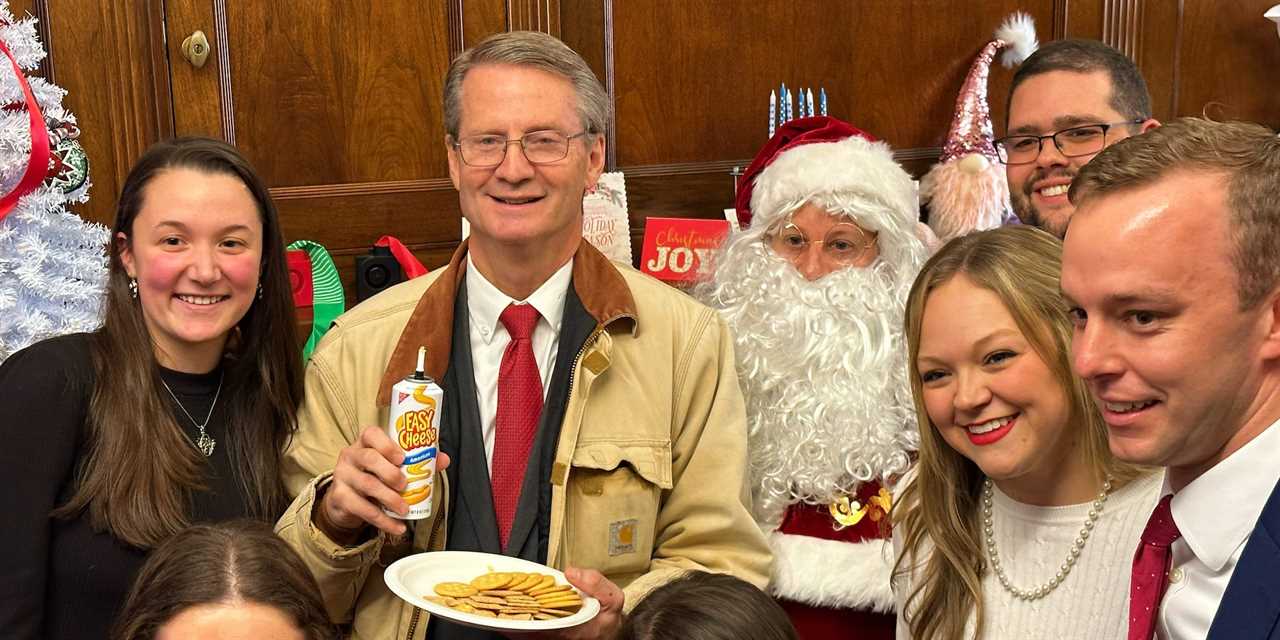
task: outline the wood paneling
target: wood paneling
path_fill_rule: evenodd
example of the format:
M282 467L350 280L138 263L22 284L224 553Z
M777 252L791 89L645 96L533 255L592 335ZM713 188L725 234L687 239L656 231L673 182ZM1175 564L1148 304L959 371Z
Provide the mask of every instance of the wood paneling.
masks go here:
M461 40L455 44L450 60L464 49L472 46L488 35L508 31L507 0L449 0L450 20L455 31L461 36Z
M191 101L175 104L179 132L231 136L272 187L406 180L447 175L440 99L449 53L445 14L417 1L365 3L315 3L308 0L279 0L268 3L227 3L225 33L218 29L217 8L222 2L169 2L171 8L192 3L197 12L172 11L169 22L169 48L175 88L192 86ZM202 69L194 69L181 56L181 40L197 28L224 44ZM234 131L224 131L224 122L234 122Z
M171 131L167 82L159 15L153 11L155 3L142 0L120 0L109 2L54 3L47 0L28 0L10 5L17 16L27 13L45 18L46 23L41 28L51 60L54 80L68 92L62 104L76 115L82 134L80 141L90 159L91 201L71 208L82 217L110 225L113 219L116 195L133 162L153 142Z
M606 47L611 44L608 30L610 17L606 15L606 11L612 3L610 0L561 0L561 29L560 38L583 57L601 82L607 85L609 81L606 62Z
M732 180L726 167L746 165L767 138L768 94L784 81L793 89L801 85L827 88L830 113L887 140L911 172L922 173L937 155L950 123L955 97L974 57L1005 17L1018 8L1032 14L1042 33L1053 32L1055 2L986 2L978 10L956 11L957 2L921 1L885 3L801 3L779 0L744 3L688 3L671 0L643 2L612 2L612 61L607 73L614 81L616 166L628 174L628 195L634 225L650 216L717 217L733 202ZM998 66L991 73L992 116L1002 123L1010 71ZM681 171L653 171L667 165L681 167ZM804 34L793 38L772 37L764 34ZM698 34L688 38L672 35L673 31Z
M509 30L522 30L537 31L560 37L561 23L560 0L508 0L508 24Z
M1147 3L1142 10L1142 24L1140 28L1140 41L1135 59L1147 83L1152 99L1153 116L1159 119L1168 119L1179 113L1177 103L1179 90L1184 81L1178 47L1184 28L1183 3L1173 2ZM1161 24L1160 28L1152 27Z
M451 10L464 10L441 1L387 0L375 3L315 3L308 0L253 2L218 0L169 0L166 5L176 132L209 135L233 141L252 162L271 189L287 240L306 239L322 243L336 256L349 291L353 282L354 255L363 254L381 235L394 235L429 259L456 246L460 227L457 197L448 179L441 98L445 72L463 30ZM181 41L197 29L204 31L214 47L206 66L196 69L181 56Z
M313 239L329 246L348 286L355 258L383 233L399 236L431 267L444 263L459 237L458 196L447 182L440 94L449 59L487 35L511 29L531 29L556 34L581 53L609 90L614 109L608 165L626 172L635 247L647 216L717 217L733 200L732 166L746 164L766 138L767 94L780 83L827 88L831 113L888 140L908 170L918 175L930 166L948 129L955 97L974 56L1005 16L1020 8L1035 17L1041 42L1065 36L1101 39L1133 55L1149 82L1157 118L1204 113L1280 125L1280 92L1274 91L1274 70L1280 67L1280 38L1260 14L1276 0L917 0L825 2L786 0L691 2L687 0L383 0L367 3L296 0L12 0L13 11L43 16L50 72L69 93L65 102L80 118L96 184L85 216L109 222L116 192L133 159L151 142L170 133L200 133L233 139L256 164L277 197L287 237ZM195 71L180 55L181 40L197 28L205 31L216 49L205 68ZM991 73L990 104L999 132L1011 71L998 66Z
M985 2L980 10L954 11L955 3L932 1L826 3L774 0L745 3L689 3L676 0L656 0L614 3L618 166L627 167L664 163L751 158L767 137L768 93L784 80L789 87L826 87L831 115L850 121L902 149L939 146L951 117L955 95L973 58L1005 16L1017 8L1028 10L1042 25L1052 22L1053 2ZM995 72L992 90L999 96L1007 85L1008 73ZM674 26L697 37L672 37Z
M1261 17L1267 9L1275 4L1275 0L1234 0L1230 3L1197 0L1186 2L1185 26L1178 53L1182 61L1177 109L1178 115L1205 115L1218 119L1240 119L1261 122L1273 128L1280 128L1280 91L1276 88L1280 79L1280 43L1275 24Z

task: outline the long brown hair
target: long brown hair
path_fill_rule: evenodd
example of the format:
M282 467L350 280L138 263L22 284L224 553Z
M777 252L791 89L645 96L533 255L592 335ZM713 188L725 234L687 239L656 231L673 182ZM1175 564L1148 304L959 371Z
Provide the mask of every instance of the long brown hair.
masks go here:
M329 621L318 585L300 558L264 523L240 520L212 525L196 525L171 537L151 554L137 576L112 635L115 640L151 640L164 625L188 608L201 605L240 602L247 602L269 606L286 615L307 640L338 640L338 632Z
M261 293L232 332L223 360L224 380L221 396L228 411L227 449L236 476L256 518L274 520L288 503L280 472L282 452L293 429L302 394L302 362L296 333L291 290L278 216L264 184L234 146L206 138L179 138L154 144L134 165L120 193L109 252L109 269L102 327L92 336L91 349L96 380L89 406L86 452L78 471L78 486L69 502L53 512L56 517L73 518L87 508L94 530L107 531L128 545L149 548L188 525L191 493L201 488L203 458L190 444L162 394L160 373L141 307L129 292L129 279L119 254L129 241L150 180L168 169L183 168L240 178L256 202L263 229Z
M909 294L904 322L909 351L909 366L914 373L919 350L924 310L930 293L959 274L997 295L1034 351L1053 373L1069 402L1068 424L1082 430L1083 455L1101 483L1108 474L1117 488L1130 481L1142 470L1115 460L1110 454L1106 425L1083 381L1072 373L1070 362L1071 321L1060 293L1061 242L1050 234L1030 226L1015 226L983 231L952 240L925 264ZM978 499L984 475L976 465L949 446L932 423L924 405L920 375L910 375L920 435L920 446L915 479L904 488L891 513L894 527L899 527L904 544L893 573L912 573L912 589L903 608L913 639L962 639L970 612L976 613L975 637L981 637L984 624L981 579L987 568L980 536Z

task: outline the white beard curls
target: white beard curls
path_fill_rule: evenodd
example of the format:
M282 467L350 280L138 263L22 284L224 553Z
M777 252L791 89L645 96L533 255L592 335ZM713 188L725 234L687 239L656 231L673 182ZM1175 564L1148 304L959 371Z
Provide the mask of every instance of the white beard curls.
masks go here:
M907 293L919 264L916 258L896 268L881 255L869 268L846 268L810 283L791 265L750 233L735 239L717 261L714 281L700 286L697 295L720 312L735 334L737 369L747 408L755 519L769 529L776 528L787 506L793 503L827 504L870 480L884 481L907 470L910 452L917 450L916 420L907 373L905 342L901 325Z

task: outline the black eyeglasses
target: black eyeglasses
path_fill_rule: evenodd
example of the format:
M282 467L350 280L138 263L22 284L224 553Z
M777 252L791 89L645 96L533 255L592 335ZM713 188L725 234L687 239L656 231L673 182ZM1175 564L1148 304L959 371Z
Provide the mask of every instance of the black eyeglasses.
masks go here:
M1134 125L1142 123L1143 119L1121 122L1084 125L1063 129L1054 133L1040 136L1032 135L1014 135L1001 138L994 142L1000 161L1007 165L1020 165L1035 162L1042 150L1044 140L1051 139L1059 152L1066 157L1075 157L1093 154L1102 150L1106 145L1106 137L1110 128L1117 126Z
M469 166L484 168L496 167L504 161L508 146L517 142L529 163L535 165L554 163L567 157L570 141L587 134L585 130L576 134L566 135L554 130L544 130L527 133L518 139L508 139L500 135L485 134L463 137L453 143L454 148L458 151L463 162Z

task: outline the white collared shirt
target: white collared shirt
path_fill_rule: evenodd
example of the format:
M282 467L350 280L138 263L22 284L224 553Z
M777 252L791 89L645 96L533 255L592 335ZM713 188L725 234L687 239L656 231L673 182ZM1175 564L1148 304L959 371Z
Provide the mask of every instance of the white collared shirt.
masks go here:
M486 459L491 472L496 429L497 391L499 369L503 354L511 341L510 335L498 318L510 303L533 305L541 316L534 328L531 343L543 385L544 401L556 358L565 301L571 281L573 259L571 258L524 301L517 301L506 295L484 277L468 258L467 263L466 284L472 360Z
M1280 429L1278 421L1175 494L1171 502L1172 516L1182 536L1171 545L1172 557L1168 588L1163 599L1157 624L1157 637L1162 640L1204 639L1207 635L1220 602L1248 540L1280 475ZM1166 480L1163 494L1173 493Z

